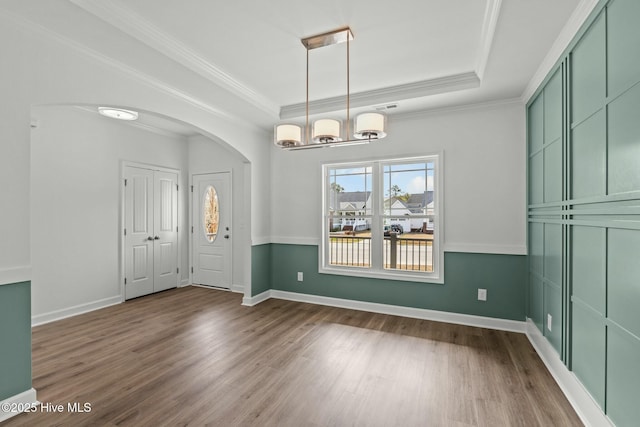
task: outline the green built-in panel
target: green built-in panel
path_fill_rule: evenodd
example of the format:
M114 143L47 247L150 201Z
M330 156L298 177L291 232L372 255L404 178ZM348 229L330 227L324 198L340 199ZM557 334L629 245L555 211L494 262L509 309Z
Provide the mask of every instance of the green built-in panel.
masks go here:
M579 302L573 302L572 340L572 369L576 375L594 398L600 407L604 410L605 394L606 343L606 328L603 316Z
M618 427L637 427L640 420L640 401L639 397L640 379L640 341L614 326L608 326L607 361L607 395L606 402L607 414Z
M609 162L608 166L609 188L609 194L621 193L632 191L640 191L640 85L637 85L609 104L608 114Z
M608 229L608 317L635 335L640 337L640 230ZM638 359L638 369L640 369L640 359Z
M606 94L606 82L605 21L602 14L590 28L574 49L571 55L572 61L572 76L571 85L572 107L572 123L580 122L603 107Z
M572 188L571 193L573 199L601 196L606 194L607 165L606 132L606 116L604 110L600 111L575 127L572 132L571 145L571 182Z
M534 205L543 203L543 194L544 190L543 177L543 160L544 152L540 151L530 158L529 173L530 171L529 188L529 203Z
M529 118L528 122L529 138L530 143L529 146L529 153L532 154L542 149L544 138L544 121L543 104L544 104L543 93L536 98L529 108Z
M573 296L578 298L602 316L606 315L606 262L607 258L606 229L600 227L572 226L572 278Z
M307 245L271 244L272 267L272 289L360 301L419 308L516 320L523 320L525 316L526 257L517 255L477 254L468 253L446 252L444 263L444 284L438 284L357 277L331 274L322 274L318 272L318 247ZM477 288L487 289L487 301L477 301ZM297 272L303 272L304 282L297 281Z
M544 230L544 278L552 282L557 286L561 286L562 282L562 227L560 224L546 223Z
M543 276L544 236L544 224L542 223L533 222L529 224L529 267L531 272L535 273L541 277Z
M607 415L619 426L637 426L640 419L640 218L640 71L640 0L601 0L573 41L528 107L529 130L528 134L529 266L528 315L562 357ZM565 103L552 96L558 92L559 84ZM551 331L546 327L549 313L552 317ZM542 151L542 158L534 157Z
M31 389L31 309L30 282L20 282L22 283L0 285L0 402Z
M543 280L539 277L533 274L529 276L528 314L527 315L534 323L540 331L542 333L544 333L543 319L544 315L544 295L543 288L544 290Z
M562 200L562 140L557 140L544 148L544 181L543 185L544 191L544 202L557 202Z
M607 15L608 25L607 30L609 95L614 96L626 90L640 80L640 56L637 49L640 45L640 31L638 31L638 25L640 21L640 0L615 0L608 8Z
M558 69L545 87L544 92L544 143L547 144L554 142L560 139L562 135L562 78L561 69Z
M555 349L560 355L562 344L562 292L560 286L545 281L544 296L544 309L545 315L543 319L544 325L544 334Z

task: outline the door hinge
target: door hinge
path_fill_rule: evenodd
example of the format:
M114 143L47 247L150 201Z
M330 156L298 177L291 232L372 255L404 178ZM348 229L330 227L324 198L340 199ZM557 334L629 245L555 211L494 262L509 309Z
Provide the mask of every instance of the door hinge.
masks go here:
M124 283L126 286L127 282L127 278L124 279Z
M125 237L127 235L127 231L125 227L124 232Z
M191 273L194 273L194 269L192 265L191 269Z
M191 185L191 190L192 194L194 190L194 186L192 185Z
M194 232L194 228L192 225L191 230L192 234Z
M179 268L177 268L176 271L177 274L179 274Z
M179 186L180 185L176 184L176 190L179 191Z
M124 185L127 186L127 184L128 180L126 179L124 179Z
M178 225L176 228L176 232L178 232Z

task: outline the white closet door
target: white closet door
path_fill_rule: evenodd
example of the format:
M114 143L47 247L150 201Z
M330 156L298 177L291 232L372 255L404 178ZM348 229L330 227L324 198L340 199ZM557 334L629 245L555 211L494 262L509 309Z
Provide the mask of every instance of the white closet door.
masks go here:
M165 290L177 286L177 266L178 242L177 219L177 174L168 172L156 171L154 175L154 292Z
M177 216L178 191L177 186L178 175L174 172L162 171L130 166L125 166L125 207L124 211L125 241L125 300L172 288L177 286L178 241Z
M154 220L153 197L154 178L153 171L145 169L130 167L125 168L125 218L124 222L125 230L125 300L154 292Z

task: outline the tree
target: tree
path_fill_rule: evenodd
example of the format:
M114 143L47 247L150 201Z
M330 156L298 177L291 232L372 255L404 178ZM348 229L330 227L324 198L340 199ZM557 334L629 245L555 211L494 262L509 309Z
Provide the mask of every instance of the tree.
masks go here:
M400 187L398 185L394 184L390 189L390 197L392 198L396 197L402 193L402 191Z

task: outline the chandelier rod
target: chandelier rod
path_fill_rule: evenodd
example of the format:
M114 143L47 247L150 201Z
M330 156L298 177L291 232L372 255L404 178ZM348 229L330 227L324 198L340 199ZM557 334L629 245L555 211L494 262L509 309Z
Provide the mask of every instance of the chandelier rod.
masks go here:
M350 38L347 34L346 41L346 51L347 55L346 64L346 69L347 73L346 80L347 84L346 104L346 140L350 139L350 134L351 136L350 129Z
M306 50L306 108L306 112L305 117L306 115L305 136L305 142L306 144L310 143L310 137L309 114L309 47Z

